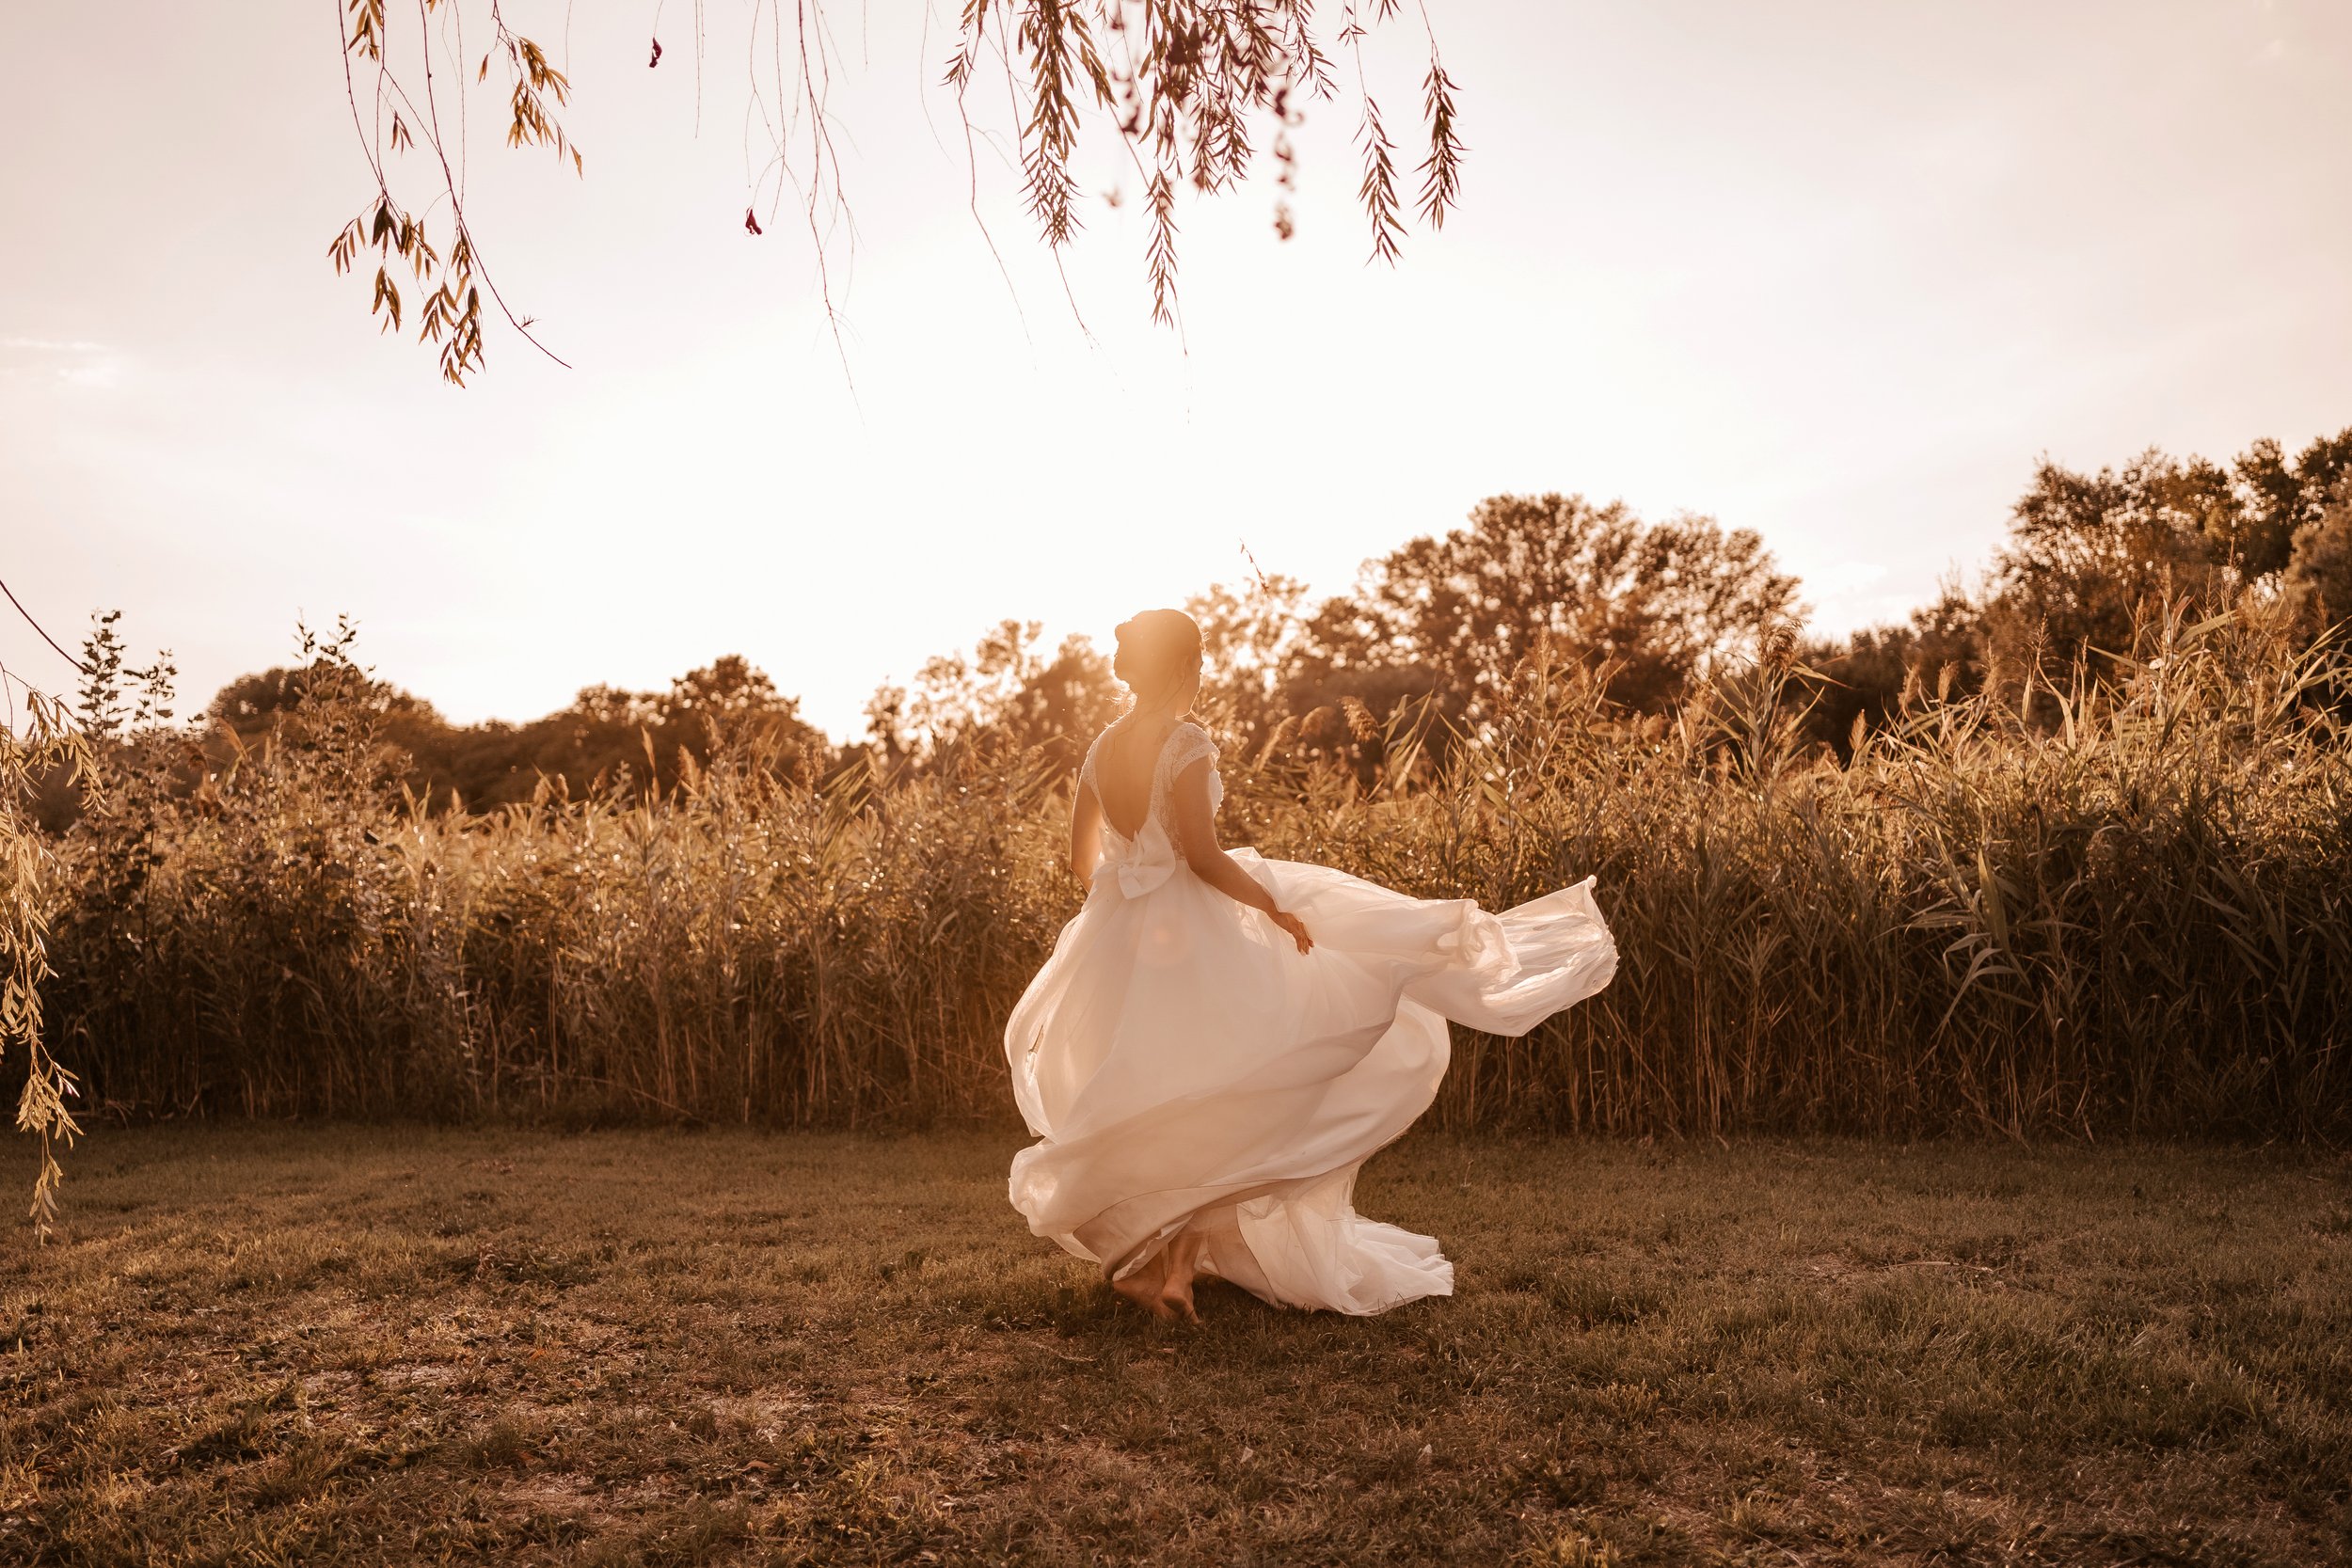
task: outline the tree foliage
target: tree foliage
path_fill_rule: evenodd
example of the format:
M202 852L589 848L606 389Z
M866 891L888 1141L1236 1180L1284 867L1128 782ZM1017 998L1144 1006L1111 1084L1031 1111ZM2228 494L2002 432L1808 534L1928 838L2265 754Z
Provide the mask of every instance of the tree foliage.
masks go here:
M991 746L1041 750L1058 763L1073 765L1092 735L1116 715L1120 700L1108 661L1083 635L1069 636L1048 656L1041 642L1041 624L1006 620L983 634L969 653L952 652L926 660L911 690L886 686L868 703L869 733L882 761L892 766L932 762L954 751Z
M1145 260L1156 322L1176 324L1178 192L1215 197L1243 184L1263 144L1278 165L1277 235L1291 234L1292 133L1315 103L1353 103L1363 166L1358 192L1376 261L1395 261L1410 210L1436 230L1458 203L1464 154L1454 85L1429 33L1419 160L1394 143L1361 62L1368 33L1401 16L1398 0L1349 0L1335 34L1321 27L1313 0L962 0L942 77L962 120L968 159L978 136L974 105L993 103L999 74L1014 124L1024 201L1043 243L1057 251L1082 229L1076 163L1090 137L1115 147L1142 181L1148 232ZM418 339L436 347L442 377L460 387L485 366L487 310L553 358L494 282L467 203L464 100L497 72L506 145L548 150L584 177L585 158L562 123L576 88L540 42L511 28L499 0L347 0L342 61L347 98L373 189L327 250L338 273L373 267L369 309L389 334L414 319ZM741 227L755 236L775 224L789 190L816 259L828 312L835 310L831 253L851 211L836 139L848 137L830 103L834 76L849 70L824 0L748 0L747 91L774 139L770 159L749 185ZM665 53L656 31L648 64L658 69ZM699 59L704 8L692 8Z
M1217 586L1186 605L1203 629L1206 701L1232 736L1256 747L1276 738L1311 755L1344 754L1367 765L1375 760L1401 709L1422 705L1451 732L1469 734L1493 723L1518 671L1532 660L1581 666L1608 703L1653 713L1680 699L1699 677L1755 654L1766 631L1797 612L1797 579L1780 571L1756 534L1692 515L1645 523L1621 502L1596 504L1578 495L1495 496L1478 504L1462 529L1415 539L1366 563L1353 591L1311 605L1295 579L1262 576L1245 587Z
M2084 648L2112 657L2128 651L2128 639L2146 600L2181 595L2218 610L2248 586L2277 585L2292 563L2296 535L2323 515L2334 487L2352 473L2352 430L2313 442L2291 463L2275 440L2259 440L2227 467L2198 456L2181 461L2153 448L2123 467L2084 475L2044 459L2012 513L2010 541L1995 560L1989 607L1997 633L2020 644L2036 637L2063 658Z
M1819 736L1845 745L1858 715L1866 728L1886 723L1919 689L1966 694L2003 668L2064 674L2078 661L2111 670L2135 657L2134 639L2181 605L2215 615L2250 599L2265 614L2281 608L2307 637L2352 615L2352 429L2313 440L2291 459L2278 441L2261 438L2228 464L2149 449L2121 467L2083 473L2043 458L2010 513L2009 536L1979 589L1950 582L1903 626L1868 628L1815 656L1839 685L1824 691L1816 718Z
M2286 577L2298 607L2310 620L2335 630L2352 624L2352 476L2336 482L2328 503L2296 530Z
M1797 579L1779 571L1758 535L1692 515L1645 524L1619 500L1603 505L1555 494L1492 497L1472 511L1467 526L1438 537L1416 539L1372 564L1349 609L1317 617L1327 656L1353 668L1412 667L1470 723L1488 721L1514 671L1543 646L1602 670L1606 694L1621 705L1652 710L1681 695L1693 676L1725 655L1752 650L1768 627L1792 616L1797 607Z
M779 693L771 677L739 655L727 655L674 680L665 692L636 692L601 685L582 689L570 705L532 721L453 725L428 703L354 666L330 677L354 683L345 705L370 716L377 744L388 749L383 787L406 794L430 809L485 809L529 801L544 788L576 799L604 790L639 795L674 786L686 773L706 766L717 746L730 744L781 777L802 781L820 776L834 760L831 745L800 716L798 700ZM244 676L221 689L208 711L216 727L205 746L214 768L229 765L247 750L282 744L298 727L306 701L328 673L315 647L301 664ZM333 649L347 663L347 641Z
M57 1187L62 1178L56 1146L70 1143L80 1132L67 1101L77 1094L75 1075L56 1058L43 1033L42 987L50 976L47 938L59 896L54 883L56 850L29 819L28 809L46 776L56 770L78 776L91 765L88 744L59 700L27 687L21 710L11 702L10 722L0 726L0 1062L21 1053L25 1075L15 1110L17 1129L38 1139L39 1158L30 1211L37 1236L46 1240L56 1214Z

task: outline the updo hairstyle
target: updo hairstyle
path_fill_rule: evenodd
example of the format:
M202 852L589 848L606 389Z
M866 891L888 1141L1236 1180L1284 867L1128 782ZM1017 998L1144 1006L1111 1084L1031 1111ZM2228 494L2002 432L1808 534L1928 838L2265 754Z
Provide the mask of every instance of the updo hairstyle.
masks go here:
M1147 610L1117 626L1113 673L1133 692L1138 704L1148 705L1197 683L1201 672L1202 643L1199 626L1190 616L1175 609Z

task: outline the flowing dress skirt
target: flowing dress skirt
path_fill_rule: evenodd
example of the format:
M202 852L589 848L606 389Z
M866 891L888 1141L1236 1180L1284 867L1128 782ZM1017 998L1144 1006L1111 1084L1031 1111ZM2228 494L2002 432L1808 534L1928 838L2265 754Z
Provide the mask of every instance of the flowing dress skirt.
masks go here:
M1006 1040L1018 1102L1038 1142L1014 1159L1009 1196L1036 1232L1116 1276L1146 1263L1173 1237L1188 1230L1205 1241L1204 1269L1279 1305L1367 1314L1452 1290L1453 1269L1434 1240L1358 1216L1351 1201L1357 1171L1369 1155L1405 1132L1433 1101L1450 1057L1448 1020L1496 1035L1517 1035L1606 986L1615 968L1615 949L1587 880L1496 915L1467 900L1419 900L1324 866L1269 860L1241 848L1232 857L1307 925L1317 945L1304 957L1271 921L1204 884L1179 861L1164 880L1135 890L1105 872L1011 1015Z

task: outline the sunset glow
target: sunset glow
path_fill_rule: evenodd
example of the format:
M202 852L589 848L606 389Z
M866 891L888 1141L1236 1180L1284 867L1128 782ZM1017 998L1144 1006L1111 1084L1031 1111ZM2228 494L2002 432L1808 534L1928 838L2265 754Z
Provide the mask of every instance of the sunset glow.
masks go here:
M294 617L356 616L369 663L459 720L544 713L592 681L646 689L725 652L746 654L836 737L855 734L867 692L1008 615L1103 638L1120 616L1263 565L1339 590L1364 558L1452 525L1487 494L1559 489L1760 530L1828 632L1905 614L1945 572L1981 565L2041 451L2080 467L2122 462L2150 444L2225 455L2265 435L2296 445L2352 418L2352 10L2328 0L2195 4L1432 7L1470 147L1463 211L1438 234L1414 232L1396 269L1368 265L1346 123L1311 115L1301 134L1297 238L1275 239L1271 183L1179 211L1184 333L1150 326L1133 177L1104 158L1066 264L1080 326L999 153L979 142L977 203L1011 285L961 197L968 175L952 100L934 85L952 17L870 6L837 95L858 245L838 293L850 396L792 212L747 235L742 22L713 7L698 109L692 39L673 7L660 70L644 68L653 8L580 8L566 34L585 179L472 127L472 201L501 285L575 368L564 372L501 333L473 388L443 388L422 350L373 335L360 280L332 275L323 247L368 192L325 5L12 7L1 22L0 461L8 580L71 642L90 609L121 607L131 645L175 650L189 707L236 674L287 658ZM1373 62L1409 104L1420 63L1411 40ZM42 669L29 628L11 623L0 641L10 669ZM509 6L546 38L565 34L562 7Z
M953 1568L2292 1565L2346 1560L2352 1483L2352 0L67 0L0 9L0 1563L936 1564Z

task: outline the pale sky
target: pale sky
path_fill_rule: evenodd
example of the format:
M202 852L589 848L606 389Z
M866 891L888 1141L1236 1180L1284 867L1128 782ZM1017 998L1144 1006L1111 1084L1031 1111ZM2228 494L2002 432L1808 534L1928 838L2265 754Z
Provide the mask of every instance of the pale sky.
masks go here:
M367 661L459 720L536 717L593 681L646 689L728 651L749 656L836 736L855 734L866 694L1008 615L1089 633L1244 571L1238 548L1327 591L1408 536L1447 530L1486 495L1557 489L1756 529L1804 584L1821 630L1900 617L1948 570L1981 565L2040 453L2095 468L2153 444L2225 458L2264 435L2295 446L2352 423L2352 5L2343 0L1841 0L1428 4L1470 145L1463 209L1439 236L1415 231L1396 270L1366 265L1347 107L1320 106L1302 135L1298 238L1275 240L1270 181L1180 213L1184 338L1150 326L1137 205L1091 199L1067 271L1094 342L1078 329L1000 155L981 145L978 204L1012 275L1009 292L968 211L962 137L940 78L952 8L833 1L848 69L835 95L859 246L842 295L854 403L821 317L807 237L787 213L758 240L743 233L748 1L712 0L698 136L689 0L660 12L661 69L644 68L657 0L576 7L504 0L511 22L569 58L586 180L499 143L490 97L472 100L469 210L501 286L575 368L561 371L501 332L473 388L443 388L425 349L376 336L361 280L331 274L325 246L372 192L342 95L336 0L6 2L0 38L0 576L71 644L93 608L120 608L133 650L173 649L187 710L237 673L287 660L294 618L357 617ZM1400 24L1373 57L1392 130L1409 149L1424 43ZM14 619L0 621L0 663L59 689L72 674Z

